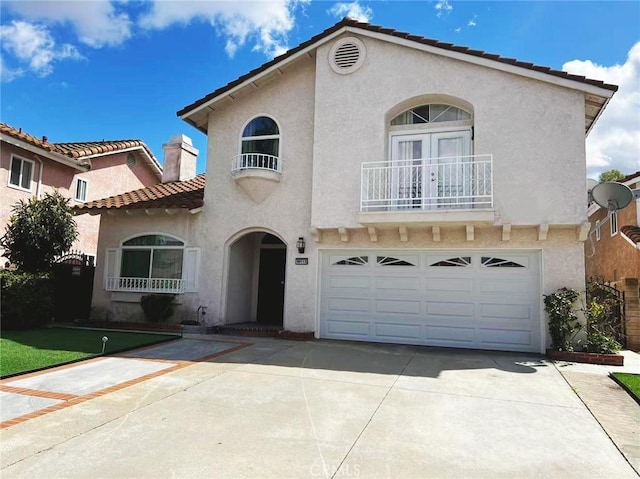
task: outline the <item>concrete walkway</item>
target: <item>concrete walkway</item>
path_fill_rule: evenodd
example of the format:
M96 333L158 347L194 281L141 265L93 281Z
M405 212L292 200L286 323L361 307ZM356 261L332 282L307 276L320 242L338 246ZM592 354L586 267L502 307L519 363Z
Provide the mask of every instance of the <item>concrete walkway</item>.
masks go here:
M166 348L128 355L130 361L175 365L128 386L2 429L2 479L14 477L181 478L304 478L308 477L435 478L638 477L627 461L564 378L573 374L593 374L560 368L535 356L323 341L303 343L251 338L252 345L190 364L194 349L206 350L205 342L185 339ZM218 348L224 338L212 337L211 344ZM46 387L47 380L28 387Z

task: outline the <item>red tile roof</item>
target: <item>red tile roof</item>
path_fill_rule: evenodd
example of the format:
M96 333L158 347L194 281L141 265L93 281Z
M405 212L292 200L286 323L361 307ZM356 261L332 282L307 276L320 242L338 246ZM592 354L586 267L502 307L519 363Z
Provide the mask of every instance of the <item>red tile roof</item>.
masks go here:
M75 160L79 160L88 156L120 151L125 149L138 147L143 148L150 157L158 164L158 162L149 148L142 140L121 140L74 143L50 143L47 137L38 138L32 135L28 134L5 123L0 122L0 133L22 141L36 147L63 155Z
M357 28L371 32L384 34L449 51L457 52L523 68L534 71L595 86L616 92L619 87L597 80L589 79L580 75L576 75L512 58L508 58L463 46L459 46L396 30L355 20L345 16L344 19L319 34L291 49L279 56L244 75L178 111L177 115L182 116L201 105L235 87L252 77L283 61L344 27Z
M630 225L626 225L621 227L621 232L626 236L633 242L636 243L640 243L640 227L638 226Z
M204 191L206 180L206 175L202 174L188 180L165 183L159 184L99 200L92 201L73 208L79 213L90 212L98 212L102 210L152 209L173 209L177 208L190 210L201 207L203 203Z

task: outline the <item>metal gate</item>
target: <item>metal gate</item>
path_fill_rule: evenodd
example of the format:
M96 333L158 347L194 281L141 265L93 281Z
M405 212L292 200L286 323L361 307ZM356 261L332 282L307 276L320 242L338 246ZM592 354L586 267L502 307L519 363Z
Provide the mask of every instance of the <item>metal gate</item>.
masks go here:
M57 322L84 320L88 319L90 314L93 285L95 267L93 263L93 257L77 252L72 251L56 259L52 271L54 282L54 317Z

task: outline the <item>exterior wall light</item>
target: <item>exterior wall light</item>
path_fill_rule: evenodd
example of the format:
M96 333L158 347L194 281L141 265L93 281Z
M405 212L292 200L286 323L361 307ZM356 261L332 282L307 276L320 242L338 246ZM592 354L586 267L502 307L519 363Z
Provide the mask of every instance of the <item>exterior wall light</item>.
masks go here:
M302 254L305 252L305 248L306 244L304 239L303 237L299 237L296 243L296 248L297 246L298 253Z

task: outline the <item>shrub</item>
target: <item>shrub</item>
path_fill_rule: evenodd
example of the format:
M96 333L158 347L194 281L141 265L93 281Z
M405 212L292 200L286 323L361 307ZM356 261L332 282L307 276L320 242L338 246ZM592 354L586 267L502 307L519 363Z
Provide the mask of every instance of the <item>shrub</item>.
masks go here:
M166 294L149 294L151 295L146 295L141 298L141 304L146 320L150 322L163 322L170 318L173 314L173 301L175 297L174 295Z
M34 273L50 271L54 258L69 250L78 235L77 226L73 216L73 212L69 199L63 196L56 190L53 194L47 193L41 198L32 197L27 201L21 200L12 207L12 214L7 225L5 234L0 239L0 247L4 249L3 255L7 258L21 270L27 272Z
M619 352L622 346L615 338L611 331L608 319L608 309L606 304L601 303L592 298L591 303L584 309L587 320L587 340L586 347L588 352L611 354Z
M581 328L574 308L574 304L579 296L579 292L573 289L561 288L549 295L544 295L545 310L549 317L549 329L552 340L552 349L560 351L573 351L573 346L572 341L576 334Z
M44 325L53 317L53 285L48 275L25 273L5 270L0 272L1 302L1 310L0 329L5 330L28 329Z

